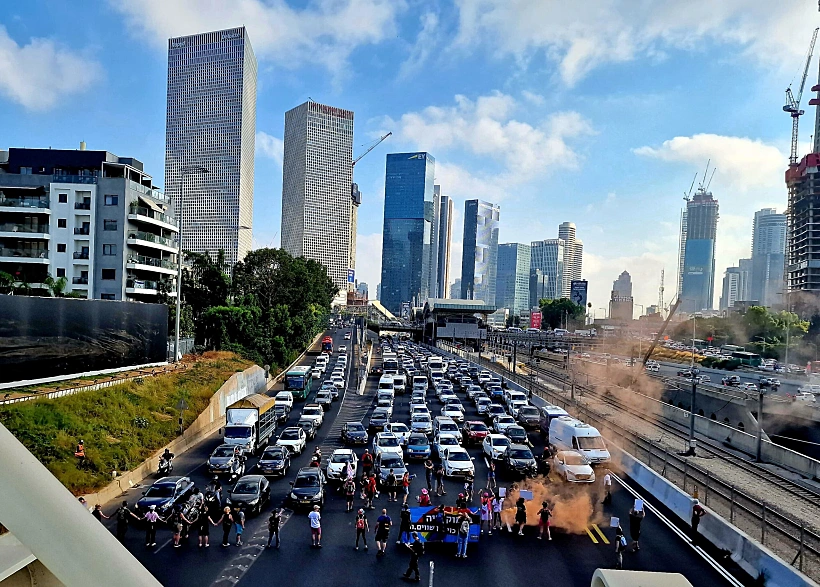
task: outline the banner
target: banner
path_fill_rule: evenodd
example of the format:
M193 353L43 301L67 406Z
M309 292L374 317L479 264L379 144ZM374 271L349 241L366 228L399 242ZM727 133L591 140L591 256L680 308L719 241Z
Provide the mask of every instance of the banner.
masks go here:
M586 309L587 303L588 282L585 280L571 280L570 301Z
M530 317L530 328L534 328L541 329L542 321L542 311L532 311Z
M429 507L418 507L410 508L411 516L410 531L418 532L421 542L433 542L456 543L458 531L462 513L469 515L471 523L469 537L469 542L478 542L480 533L480 526L479 507L460 509L445 506L443 514L439 517L438 506Z

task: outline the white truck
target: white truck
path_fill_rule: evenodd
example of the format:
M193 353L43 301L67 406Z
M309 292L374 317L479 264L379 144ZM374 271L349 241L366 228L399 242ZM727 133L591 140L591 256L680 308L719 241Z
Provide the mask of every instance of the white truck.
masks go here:
M226 425L224 429L224 444L238 446L244 454L257 453L266 446L276 429L276 416L273 408L276 402L275 398L261 394L252 394L230 405L226 410Z

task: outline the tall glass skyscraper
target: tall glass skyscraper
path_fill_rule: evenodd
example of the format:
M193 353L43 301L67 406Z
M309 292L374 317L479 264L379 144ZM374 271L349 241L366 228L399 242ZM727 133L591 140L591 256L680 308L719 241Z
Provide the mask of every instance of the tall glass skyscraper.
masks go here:
M564 251L563 276L562 287L560 297L569 299L570 295L571 281L582 279L583 252L583 244L581 240L576 238L576 225L571 222L564 222L559 225L558 238L564 241Z
M681 297L681 311L691 313L713 309L715 261L715 244L718 215L718 202L713 197L711 193L700 187L687 203L686 216L687 220L684 259L684 268Z
M448 196L441 194L439 208L439 221L437 253L438 255L438 290L435 296L441 298L447 298L449 294L450 264L453 214L454 206L452 199Z
M435 159L426 152L388 154L386 164L384 219L383 234L381 292L380 302L394 314L400 314L402 302L422 303L430 294L432 224L434 217L434 193Z
M785 214L777 214L776 209L767 208L755 212L753 224L752 247L752 254L751 299L769 307L780 304L785 304L782 294L785 284L784 279L787 223Z
M466 200L465 205L461 282L462 299L482 300L488 305L496 305L496 283L500 210L498 205L476 200Z
M227 263L233 265L250 250L252 240L257 64L245 27L169 39L168 50L165 193L172 198L176 218L180 220L182 249L215 255L219 249L224 249ZM209 171L203 174L192 170L202 166Z
M536 282L538 293L537 300L544 299L557 299L562 298L565 254L565 240L560 239L549 239L531 242L531 270L540 271L540 283Z
M353 282L348 276L352 266L355 234L353 230L352 164L354 112L309 101L285 113L281 238L282 248L293 255L315 260L326 266L329 277L342 293L353 289Z
M520 315L524 311L529 309L530 295L530 279L531 249L530 245L518 243L499 244L498 251L498 261L496 291L496 305L500 308L506 308L510 310L511 315Z

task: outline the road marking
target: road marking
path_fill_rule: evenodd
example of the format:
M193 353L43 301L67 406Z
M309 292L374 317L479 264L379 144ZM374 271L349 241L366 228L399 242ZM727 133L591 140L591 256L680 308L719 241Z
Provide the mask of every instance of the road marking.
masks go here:
M160 551L166 546L171 543L172 539L173 538L169 538L155 550L154 549L153 554L157 554Z
M598 544L599 542L591 531L589 527L588 527L586 528L585 529L587 534L592 541L593 543Z
M605 544L609 545L610 543L602 531L598 526L597 524L591 524L592 527L600 537Z

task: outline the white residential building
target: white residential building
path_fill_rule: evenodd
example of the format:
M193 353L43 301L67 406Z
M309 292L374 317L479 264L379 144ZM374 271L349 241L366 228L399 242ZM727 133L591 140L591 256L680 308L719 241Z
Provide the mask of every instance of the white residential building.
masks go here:
M562 282L562 289L559 297L564 298L569 298L572 280L582 280L583 245L582 241L576 238L576 225L571 222L564 222L559 225L558 238L564 241L564 256Z

